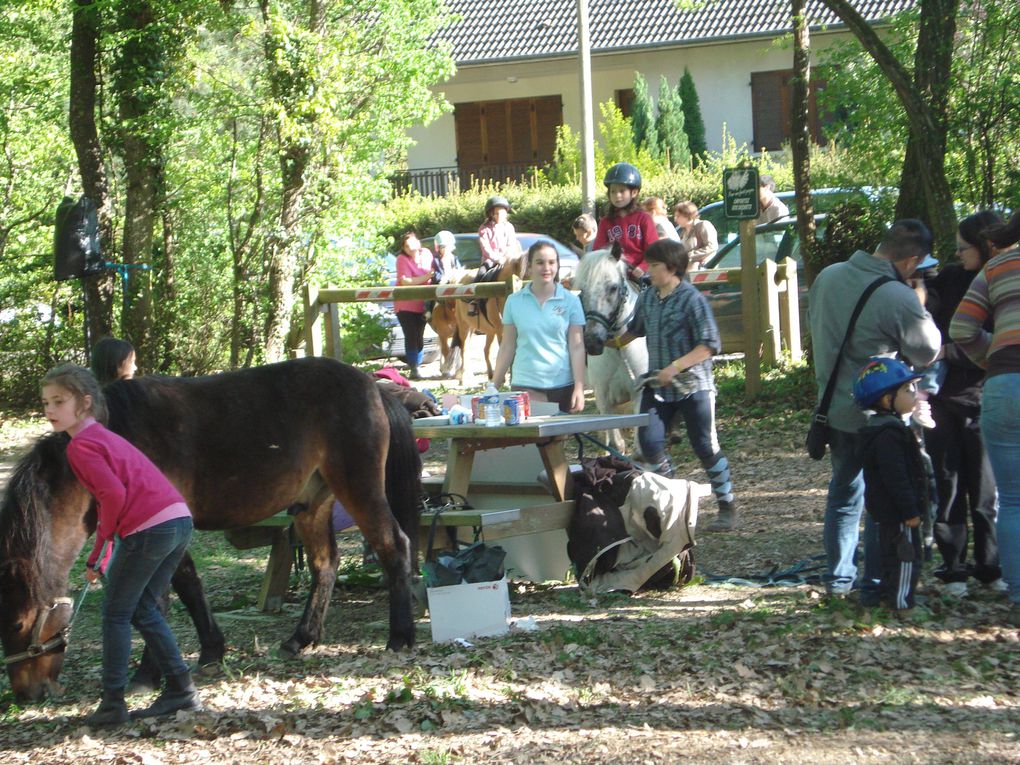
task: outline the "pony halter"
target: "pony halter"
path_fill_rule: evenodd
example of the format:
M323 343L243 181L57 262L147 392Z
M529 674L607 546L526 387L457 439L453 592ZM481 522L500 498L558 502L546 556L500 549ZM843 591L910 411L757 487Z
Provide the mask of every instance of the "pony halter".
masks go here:
M50 615L58 608L66 608L71 609L73 601L67 597L57 597L49 608L41 611L37 617L33 627L30 645L24 651L4 657L4 666L31 659L62 649L66 649L74 619L80 609L89 588L87 583L74 607L70 618L65 626L51 637L45 641L40 642L41 633Z

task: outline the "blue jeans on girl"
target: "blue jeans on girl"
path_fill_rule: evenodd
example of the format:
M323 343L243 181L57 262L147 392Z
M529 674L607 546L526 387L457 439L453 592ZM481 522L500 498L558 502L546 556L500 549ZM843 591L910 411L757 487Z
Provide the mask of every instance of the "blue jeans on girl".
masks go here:
M131 625L139 630L147 646L151 648L164 676L173 676L188 672L188 667L182 659L176 640L158 605L159 598L164 594L192 536L193 527L191 517L170 520L118 540L113 557L106 571L105 594L103 605L103 689L122 689L127 685L131 648Z

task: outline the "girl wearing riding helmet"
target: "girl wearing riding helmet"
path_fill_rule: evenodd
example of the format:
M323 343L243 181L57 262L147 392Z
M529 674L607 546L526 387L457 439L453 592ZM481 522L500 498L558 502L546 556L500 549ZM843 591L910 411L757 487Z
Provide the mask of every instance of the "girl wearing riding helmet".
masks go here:
M639 207L638 198L642 184L641 176L637 168L628 163L617 163L608 169L604 178L609 204L606 214L600 221L593 245L594 250L604 249L614 242L620 241L623 251L623 259L628 263L628 275L635 281L646 274L647 269L644 258L644 252L648 246L659 239L653 217Z
M441 230L435 236L434 241L435 253L433 263L433 280L437 285L450 278L453 271L463 268L455 252L456 241L454 236L449 230Z
M496 266L502 266L508 258L517 254L520 250L514 227L507 218L511 210L508 200L502 196L493 196L487 201L485 209L486 219L480 227L478 233L482 257L481 270L487 271Z

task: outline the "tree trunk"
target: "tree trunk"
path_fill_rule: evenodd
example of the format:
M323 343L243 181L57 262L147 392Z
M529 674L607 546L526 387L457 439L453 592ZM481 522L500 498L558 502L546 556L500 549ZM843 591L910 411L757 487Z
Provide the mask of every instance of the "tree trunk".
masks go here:
M938 227L939 209L931 205L925 190L922 165L927 163L924 151L937 151L939 158L945 155L948 99L951 75L953 44L956 28L956 16L957 0L926 0L921 3L918 40L914 64L914 84L932 112L937 132L927 137L929 145L924 147L913 129L909 134L900 183L900 193L896 208L896 218L918 218L929 222L934 232ZM948 234L939 233L936 240L942 245L946 245L940 239ZM955 233L955 215L952 220L952 228Z
M909 73L881 40L875 31L847 0L820 0L840 17L890 81L902 104L909 123L908 150L912 144L913 149L905 160L905 172L909 161L920 179L923 199L928 213L926 221L933 230L937 250L945 259L953 248L956 220L952 196L945 173L944 161L945 121L928 101ZM919 32L918 49L932 50L944 44L952 46L952 40L924 39L920 38L944 33L947 24L922 23ZM921 0L922 17L927 16L938 3L948 3L951 7L948 13L953 17L952 26L955 30L956 5L952 0ZM907 195L901 189L900 200Z
M69 133L76 152L83 191L97 207L103 256L107 260L114 260L114 228L111 202L105 168L102 159L102 149L96 121L97 67L97 43L99 32L99 11L92 0L76 0L73 9L70 55ZM113 332L113 303L115 280L110 272L103 273L84 279L88 320L87 334L92 342Z
M130 267L124 299L125 308L122 320L125 335L135 346L140 358L139 366L149 365L156 356L151 323L151 280L143 267L151 264L154 228L157 217L158 185L163 162L162 147L151 122L155 120L162 82L165 78L166 52L160 48L162 42L159 32L155 30L155 13L147 0L126 0L122 7L119 27L131 34L120 50L116 87L122 133L121 140L125 179L125 201L122 251L124 264Z
M797 201L797 227L801 248L802 261L805 265L805 279L809 285L816 274L816 262L814 257L815 227L811 189L810 164L809 100L811 76L810 67L810 41L808 20L805 14L805 0L792 0L791 7L794 45L793 64L794 75L791 85L791 146L795 192Z
M306 175L311 159L308 142L288 131L288 138L283 139L283 131L277 131L280 136L281 205L278 228L268 243L268 305L265 326L265 353L267 361L277 361L286 357L294 302L299 227L304 199ZM277 60L276 42L267 34L265 38L266 63L270 70L270 80L274 98L280 104L290 104L304 95L285 91L286 84L295 81L293 73L283 76L276 76ZM324 22L324 6L317 0L309 0L307 24L311 32L321 32ZM308 133L314 130L314 116L304 116L302 130ZM268 24L270 18L268 1L262 0L261 7L263 21Z

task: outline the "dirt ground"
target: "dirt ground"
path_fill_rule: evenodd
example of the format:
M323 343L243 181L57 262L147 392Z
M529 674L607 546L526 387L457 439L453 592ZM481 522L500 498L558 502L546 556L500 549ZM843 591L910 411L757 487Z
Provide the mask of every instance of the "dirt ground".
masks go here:
M5 689L0 701L0 763L351 763L810 763L1020 763L1020 633L1003 625L1004 599L978 588L968 600L951 601L933 586L929 569L923 582L924 605L907 621L880 609L863 610L846 601L827 602L820 587L790 580L781 586L759 587L770 572L780 572L820 554L827 465L802 458L798 422L770 430L730 428L721 420L719 434L730 459L744 522L735 533L698 535L698 583L678 590L586 600L572 584L511 584L512 616L533 618L538 630L514 629L505 637L474 640L464 645L431 643L427 618L418 623L418 646L410 652L386 653L386 593L357 573L361 550L356 540L344 537L345 557L322 644L289 662L275 657L274 648L289 635L302 607L306 582L297 574L281 614L262 614L252 607L266 551L234 551L217 534L203 534L197 546L208 592L230 646L220 674L199 681L206 710L156 722L135 722L113 731L88 730L80 721L99 697L99 597L86 601L65 666L65 696L21 709ZM190 658L198 655L194 632L179 604L172 611L173 626ZM683 474L703 480L686 445L674 450ZM32 431L31 426L3 436L8 457ZM744 578L745 584L714 584L714 576ZM426 466L434 473L443 470L440 452Z

